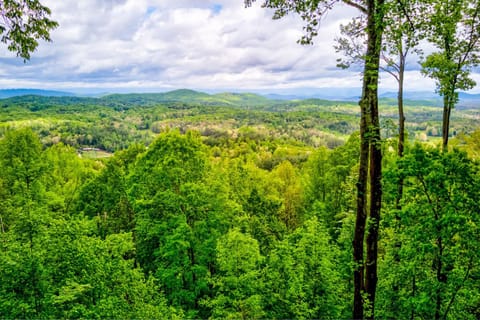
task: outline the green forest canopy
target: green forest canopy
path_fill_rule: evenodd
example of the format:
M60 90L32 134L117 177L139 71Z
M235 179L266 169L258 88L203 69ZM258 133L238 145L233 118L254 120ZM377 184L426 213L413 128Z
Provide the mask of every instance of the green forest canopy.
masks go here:
M0 201L1 223L0 314L5 318L309 318L351 318L351 242L355 203L355 180L358 152L357 116L354 105L338 102L327 104L312 100L253 105L219 105L179 102L124 103L118 95L111 100L25 97L2 100L0 152ZM440 153L434 132L441 120L441 108L415 106L406 109L410 114L411 141L402 160L396 158L393 146L395 139L385 139L384 205L380 241L379 282L376 316L382 318L433 318L439 301L441 316L450 319L475 319L479 317L479 229L480 172L477 161L480 141L469 109L459 113L456 124L463 133L454 139L461 150ZM401 177L406 183L400 212L395 206L396 183ZM97 148L114 153L108 158L95 158L95 152L80 148ZM393 123L385 124L384 131L393 137L396 129ZM388 120L389 105L381 108Z

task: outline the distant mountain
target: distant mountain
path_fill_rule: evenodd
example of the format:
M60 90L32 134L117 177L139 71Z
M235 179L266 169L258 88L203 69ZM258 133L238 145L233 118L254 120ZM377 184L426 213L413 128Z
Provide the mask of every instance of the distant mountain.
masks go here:
M109 94L98 97L94 96L76 95L69 92L34 89L8 89L0 90L0 99L14 99L10 102L20 102L26 104L48 105L53 102L58 105L93 104L123 109L127 109L136 106L154 106L160 104L174 104L181 108L183 104L190 104L222 106L247 107L251 106L260 107L275 107L280 105L306 103L314 105L335 105L339 103L359 103L358 88L320 88L318 89L303 89L296 91L289 89L284 91L274 90L270 94L254 93L242 93L228 92L211 94L187 89L181 89L172 91L156 93L147 93ZM406 91L404 97L406 105L415 106L442 106L442 98L433 92L421 91ZM455 108L472 109L480 109L480 94L472 94L461 92L459 96L460 100ZM380 103L386 105L397 105L397 92L384 92L379 95Z
M240 105L244 106L249 105L267 105L272 103L274 99L270 99L266 97L256 94L250 93L220 93L212 96L213 98L218 99L228 104Z
M276 102L260 95L249 93L225 93L209 94L187 89L181 89L162 93L146 93L124 94L113 94L101 97L100 100L106 103L110 102L123 104L126 105L148 105L162 103L196 103L204 105L220 105L243 106L253 105L257 106L264 105L268 105Z
M471 108L480 109L480 94L471 94L463 92L459 92L459 100L460 100L457 107L460 108L470 109Z
M443 101L441 96L434 92L415 91L411 92L407 92L404 94L405 104L415 105L434 106L443 106ZM480 94L472 94L463 92L459 92L459 101L456 106L456 108L480 108ZM397 92L386 92L379 95L380 99L385 103L389 101L393 103L394 101L396 104L397 96Z
M266 94L265 97L269 99L276 100L283 100L287 101L294 100L299 100L303 99L302 96L296 95L290 95L284 94L286 95L278 94Z
M74 94L69 92L57 91L52 90L32 89L3 89L1 90L0 91L0 99L2 99L19 96L33 95L42 96L57 97L70 96L74 96Z
M341 88L329 88L309 88L274 90L269 90L269 93L259 93L262 95L270 99L279 100L294 100L313 99L317 99L339 101L358 101L360 97L361 93L361 88L353 88L349 87Z
M186 99L196 100L206 98L210 96L209 94L202 92L192 90L188 89L177 89L179 90L167 91L169 92L162 93L164 99L167 100L188 100Z
M439 95L434 92L422 91L405 91L404 94L404 99L417 100L437 100L442 98ZM380 94L379 93L379 98L392 98L396 99L398 95L397 92L385 92Z
M265 96L271 99L288 101L295 100L304 102L309 100L316 99L343 102L359 102L361 90L353 88L338 89L334 88L325 88L321 90L310 89L312 90L305 90L294 93L287 91L284 93L277 93L279 92L265 94ZM443 107L443 98L433 91L406 91L404 94L404 104L410 106L420 106ZM480 109L480 94L475 94L459 92L459 101L455 107L458 109ZM397 106L397 92L387 92L379 93L379 100L380 104L388 105Z
M480 94L472 94L464 92L460 92L459 94L459 98L462 99L463 99L480 100Z
M277 104L279 102L256 94L248 93L227 93L209 94L187 89L183 89L159 93L141 93L119 94L110 94L99 97L87 96L78 96L58 91L54 91L18 89L13 92L10 95L4 94L2 103L6 105L13 104L32 105L37 109L41 109L53 105L62 105L66 106L77 105L93 105L104 106L122 109L127 109L136 106L153 106L161 104L170 105L195 104L201 105L246 107L244 106L268 106Z

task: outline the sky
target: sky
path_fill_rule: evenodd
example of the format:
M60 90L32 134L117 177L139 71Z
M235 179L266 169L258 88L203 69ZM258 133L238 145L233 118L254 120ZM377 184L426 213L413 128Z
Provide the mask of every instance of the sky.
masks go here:
M45 0L41 2L52 10L52 17L60 26L50 34L53 41L41 44L30 60L26 62L6 50L4 45L0 50L0 88L28 88L51 89L78 92L151 92L187 88L209 92L240 91L288 93L315 88L361 88L361 76L359 70L341 70L336 67L336 60L340 55L333 50L334 38L339 36L339 25L347 23L351 17L358 15L357 10L341 4L331 11L321 23L319 35L311 46L302 46L296 42L302 35L302 22L298 16L290 15L280 20L271 20L272 12L258 4L246 9L242 0ZM421 76L414 66L406 75L406 89L414 91L434 91L434 82ZM383 75L381 81L382 90L394 90L396 84L391 76ZM475 73L475 79L480 83L480 77ZM480 91L477 86L473 91Z

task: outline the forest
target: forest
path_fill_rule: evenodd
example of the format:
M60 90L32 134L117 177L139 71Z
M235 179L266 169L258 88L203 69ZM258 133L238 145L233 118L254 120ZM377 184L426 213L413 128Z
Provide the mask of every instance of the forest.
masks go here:
M471 0L452 1L324 0L263 0L260 4L277 20L293 13L304 23L300 44L312 44L327 13L342 5L356 10L349 23L340 25L340 37L335 38L338 68L361 67L362 95L353 101L331 101L319 99L275 100L249 93L204 93L186 89L150 94L115 94L98 97L63 96L53 89L54 96L21 95L0 100L0 318L5 319L396 319L480 319L480 162L479 102L463 104L460 97L476 86L473 74L480 63L480 2ZM50 18L51 10L36 0L0 1L0 40L6 49L27 62L41 41L51 41L50 32L60 25ZM408 70L415 70L435 82L438 101L407 100L403 89ZM380 76L390 74L399 88L395 99L379 95ZM214 4L211 16L222 12L222 5ZM144 18L154 16L156 7L148 7ZM243 5L250 8L256 0L244 0ZM36 61L47 61L45 54Z
M359 154L358 111L354 103L316 100L275 101L249 94L210 95L182 89L165 95L118 95L95 98L25 96L0 100L0 221L1 225L0 276L0 313L3 318L121 318L350 319L352 307L352 247ZM431 133L441 125L441 107L414 105L406 107L408 116L417 120L408 125L409 136L403 158L396 156L397 130L393 108L385 100L380 109L386 120L383 126L384 195L379 241L379 278L375 314L380 319L433 319L438 312L442 319L478 319L480 313L479 201L480 197L480 131L475 125L476 108L457 110L452 124L457 130L450 152L441 152L441 138ZM400 207L397 202L399 179L405 181Z

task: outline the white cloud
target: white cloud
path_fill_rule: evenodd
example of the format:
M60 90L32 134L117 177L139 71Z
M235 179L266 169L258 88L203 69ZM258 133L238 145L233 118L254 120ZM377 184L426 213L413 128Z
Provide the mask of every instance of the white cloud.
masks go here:
M295 42L302 36L302 23L298 17L291 15L276 21L271 20L272 12L257 5L245 10L242 0L62 0L44 0L43 3L52 9L53 16L61 25L52 35L53 43L42 43L30 62L24 64L4 49L0 53L0 84L4 87L16 87L20 86L62 88L131 88L139 91L143 87L149 90L157 88L238 89L351 86L360 87L360 75L355 71L344 71L335 68L337 55L332 47L339 23L346 23L350 17L358 13L353 9L343 5L330 12L322 23L319 35L312 46L301 46ZM412 80L428 87L430 82L417 75ZM381 83L391 86L393 81L385 79Z

